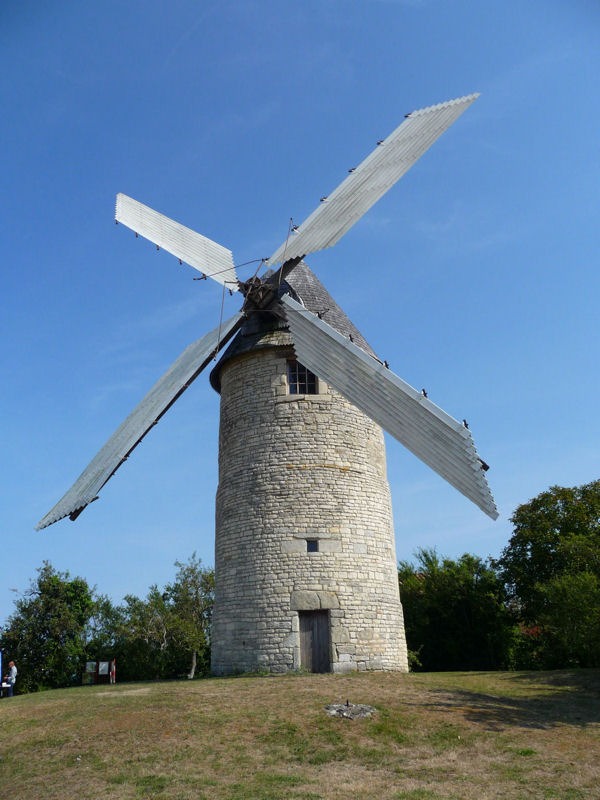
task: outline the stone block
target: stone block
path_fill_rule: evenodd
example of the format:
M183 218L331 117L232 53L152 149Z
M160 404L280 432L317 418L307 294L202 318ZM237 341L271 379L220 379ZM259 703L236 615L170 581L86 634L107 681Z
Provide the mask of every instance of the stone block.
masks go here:
M294 538L296 539L287 540L282 542L282 553L299 553L306 552L306 541L303 539Z
M292 591L290 601L290 608L297 611L304 610L317 610L321 608L320 599L318 593L314 591L296 590L297 591Z
M336 662L332 665L332 669L334 673L341 674L345 674L357 671L356 670L356 664L348 661L342 662Z
M319 552L326 553L337 553L342 552L342 544L340 540L335 538L324 538L319 540Z
M340 606L338 598L336 594L332 592L323 591L319 591L318 595L320 603L320 608L325 609L336 609Z
M333 644L340 644L349 642L350 638L347 629L341 626L331 626L331 639Z

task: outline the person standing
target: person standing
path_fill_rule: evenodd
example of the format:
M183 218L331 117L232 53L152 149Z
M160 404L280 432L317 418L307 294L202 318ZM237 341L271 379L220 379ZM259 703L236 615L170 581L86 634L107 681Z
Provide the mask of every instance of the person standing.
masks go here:
M8 684L7 697L12 697L14 693L14 687L16 682L17 674L17 669L14 661L11 660L9 663L9 671L5 678L6 683Z
M117 659L113 658L110 664L110 669L109 676L110 684L116 684L116 660Z

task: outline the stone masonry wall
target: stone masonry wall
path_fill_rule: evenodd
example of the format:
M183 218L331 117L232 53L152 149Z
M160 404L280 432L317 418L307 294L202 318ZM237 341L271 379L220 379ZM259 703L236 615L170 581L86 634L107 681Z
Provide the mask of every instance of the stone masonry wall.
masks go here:
M301 668L298 611L328 609L331 634L331 670L335 672L375 669L407 671L407 655L399 593L392 519L383 436L379 427L321 381L318 395L289 395L287 389L287 358L294 358L287 332L267 333L258 349L233 358L222 366L219 477L216 508L216 592L212 634L212 668L215 675L260 670L283 672ZM319 552L307 552L306 538L319 540Z

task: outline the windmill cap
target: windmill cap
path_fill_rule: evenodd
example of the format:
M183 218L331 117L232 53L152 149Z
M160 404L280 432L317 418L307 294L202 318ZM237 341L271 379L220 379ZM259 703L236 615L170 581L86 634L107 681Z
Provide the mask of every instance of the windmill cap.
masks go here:
M279 289L279 297L288 292L309 310L320 317L345 337L351 338L353 342L372 357L378 358L369 344L305 262L300 262L282 283ZM229 346L225 351L210 374L210 384L219 393L221 386L220 373L225 363L235 357L254 350L292 345L284 315L262 310L256 310L250 314Z

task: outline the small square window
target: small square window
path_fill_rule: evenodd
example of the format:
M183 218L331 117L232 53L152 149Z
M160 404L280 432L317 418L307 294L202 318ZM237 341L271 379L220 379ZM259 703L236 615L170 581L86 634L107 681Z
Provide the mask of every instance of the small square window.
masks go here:
M288 360L288 390L290 395L301 394L318 394L318 380L316 376L300 363L294 360Z
M318 539L308 539L306 540L307 548L307 552L318 552L319 550L319 543Z

